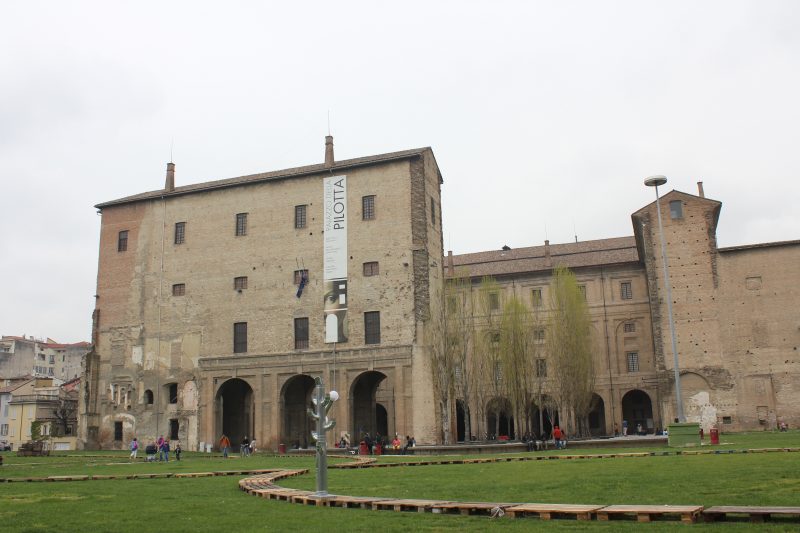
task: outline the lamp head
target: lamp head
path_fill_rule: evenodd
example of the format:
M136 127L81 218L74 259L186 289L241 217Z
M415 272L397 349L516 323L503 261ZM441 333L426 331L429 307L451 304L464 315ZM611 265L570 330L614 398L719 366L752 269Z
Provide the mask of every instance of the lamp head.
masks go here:
M655 187L663 185L667 183L667 178L662 175L655 175L647 178L644 182L645 185L651 187Z
M330 400L334 402L338 400L339 398L339 394L337 391L333 390L329 393Z

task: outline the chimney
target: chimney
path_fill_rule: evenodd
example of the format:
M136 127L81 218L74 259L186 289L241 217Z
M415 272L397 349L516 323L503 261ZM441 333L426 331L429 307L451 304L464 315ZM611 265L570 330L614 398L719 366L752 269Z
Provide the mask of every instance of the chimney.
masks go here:
M333 139L332 135L325 136L325 162L324 164L325 168L331 168L334 162Z
M697 182L698 190L698 194L701 198L705 198L703 184L702 180Z
M552 262L550 250L550 245L549 240L545 240L545 255L546 263L548 266L552 266Z
M169 192L174 191L175 185L174 180L175 168L175 164L171 162L167 163L167 168L165 184L165 191Z
M454 273L453 252L452 253L451 249L450 251L448 251L447 261L448 275L453 277Z

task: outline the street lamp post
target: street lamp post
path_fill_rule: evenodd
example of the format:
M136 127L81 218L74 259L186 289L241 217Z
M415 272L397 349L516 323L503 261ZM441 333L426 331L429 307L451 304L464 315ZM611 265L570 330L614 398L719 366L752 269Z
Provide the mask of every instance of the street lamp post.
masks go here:
M661 244L662 262L663 266L667 301L669 323L673 356L675 388L677 407L678 422L682 423L686 422L683 410L680 381L680 375L676 337L672 306L671 282L669 276L669 270L666 252L666 246L663 229L658 188L659 185L664 185L667 181L666 176L656 175L647 178L643 183L647 186L655 188L657 209L657 214Z
M335 427L335 420L329 420L326 415L334 403L340 397L335 390L326 395L323 380L319 377L315 377L316 386L314 396L312 400L315 409L308 408L308 415L316 422L316 430L312 432L312 436L316 443L316 483L317 491L315 495L324 497L328 496L327 485L327 447L326 432Z

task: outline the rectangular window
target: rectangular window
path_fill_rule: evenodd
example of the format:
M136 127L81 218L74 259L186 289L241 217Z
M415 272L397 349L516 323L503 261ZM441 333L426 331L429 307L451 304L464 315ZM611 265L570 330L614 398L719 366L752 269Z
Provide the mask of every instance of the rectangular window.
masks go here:
M306 227L307 219L306 221L307 205L296 205L295 208L295 218L294 225L295 229L301 229Z
M185 286L184 282L179 284L174 284L172 287L172 295L175 296L181 296L185 295Z
M532 290L532 301L533 307L538 308L542 307L543 304L542 299L542 289L538 288Z
M302 270L298 270L294 271L294 284L298 286L301 282L304 277L306 281L308 284L309 276L307 268Z
M172 383L167 385L168 400L170 404L178 404L178 383Z
M547 361L544 359L536 359L536 377L547 377Z
M124 230L119 232L118 237L118 252L122 252L127 251L128 241L128 230Z
M55 362L55 356L56 355L53 354L49 355L49 362L50 364L54 364Z
M498 383L502 382L503 378L502 368L501 363L497 362L499 363L495 363L494 374L495 382Z
M587 290L585 285L578 285L578 289L581 295L585 302L587 299Z
M431 198L430 201L431 218L431 222L434 227L436 226L436 212L435 203L433 198Z
M7 436L8 434L8 424L4 424L0 425L0 436Z
M174 244L178 245L185 243L185 228L186 222L177 222L175 225Z
M179 440L179 423L177 419L170 419L169 422L170 431L169 432L169 438L172 440Z
M621 295L621 299L625 300L632 299L632 289L631 282L621 282L620 285Z
M365 344L380 344L380 312L364 312Z
M492 292L488 294L488 299L489 309L492 311L498 310L500 306L500 301L498 292Z
M50 376L54 376L54 368L50 367L49 369L48 367L48 375Z
M114 422L114 440L117 441L122 441L123 439L123 423L120 421L116 421L118 422Z
M236 221L235 236L243 236L247 235L247 219L248 213L240 213L236 215Z
M235 277L234 280L234 289L236 290L240 290L247 289L248 283L248 277L244 276L240 277Z
M623 327L624 333L633 333L636 331L635 324L634 322L626 322Z
M671 219L679 219L683 218L682 205L682 201L679 200L669 201L670 215Z
M376 196L372 195L362 197L362 220L372 220L376 218L375 209L375 197Z
M363 264L363 274L365 277L370 276L377 276L379 273L379 269L378 262L367 262Z
M241 322L239 323L234 323L234 345L233 347L234 353L243 353L247 352L247 322Z
M537 343L543 343L545 342L546 334L545 329L541 328L534 330L534 341Z
M455 313L458 308L458 299L454 296L451 296L447 297L447 311L451 313Z
M723 416L722 418L723 424L727 425L732 424L732 417L730 416Z
M294 318L295 349L309 349L309 326L308 317L303 318Z
M639 354L636 352L627 352L627 366L628 372L639 372Z

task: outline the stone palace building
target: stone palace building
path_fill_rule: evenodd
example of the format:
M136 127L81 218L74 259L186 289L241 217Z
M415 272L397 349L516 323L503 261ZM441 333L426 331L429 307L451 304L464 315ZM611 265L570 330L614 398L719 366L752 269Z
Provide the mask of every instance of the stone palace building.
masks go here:
M168 164L165 188L96 205L102 216L93 342L96 349L87 356L81 408L81 435L87 447L120 448L136 435L141 441L162 435L181 440L186 450L218 442L224 432L235 446L245 437L256 438L262 448L310 445L311 423L306 413L316 376L341 394L329 416L338 422L331 441L346 433L356 438L364 432L413 435L423 443L437 439L428 356L423 340L432 314L437 313L443 284L440 188L442 178L430 147L335 162L332 137L326 138L325 163L186 186L175 186L174 164Z
M466 272L475 294L484 275L496 280L498 309L511 293L546 311L553 266L570 267L585 292L593 327L595 401L588 421L592 434L608 434L624 420L654 433L675 417L673 367L655 201L632 214L633 235L600 240L443 256L439 169L430 147L335 162L330 136L322 164L176 187L173 163L168 164L165 188L99 204L102 220L92 351L86 356L81 403L80 436L86 447L121 448L135 435L144 441L162 435L181 440L186 450L217 443L224 432L236 446L246 436L257 439L261 448L309 446L311 423L306 413L316 376L341 394L330 415L338 421L331 441L347 433L354 441L365 432L415 437L419 443L441 442L442 430L431 372L428 336L442 310L445 276ZM661 204L672 288L684 407L688 420L729 429L774 428L779 419L800 426L800 311L800 241L717 248L716 231L722 203L705 198L700 184L697 196L673 190L662 197ZM519 437L511 412L453 401L452 432L464 440L464 417L470 416L472 434L482 436L499 426L501 434ZM508 401L500 395L489 399L496 407Z

